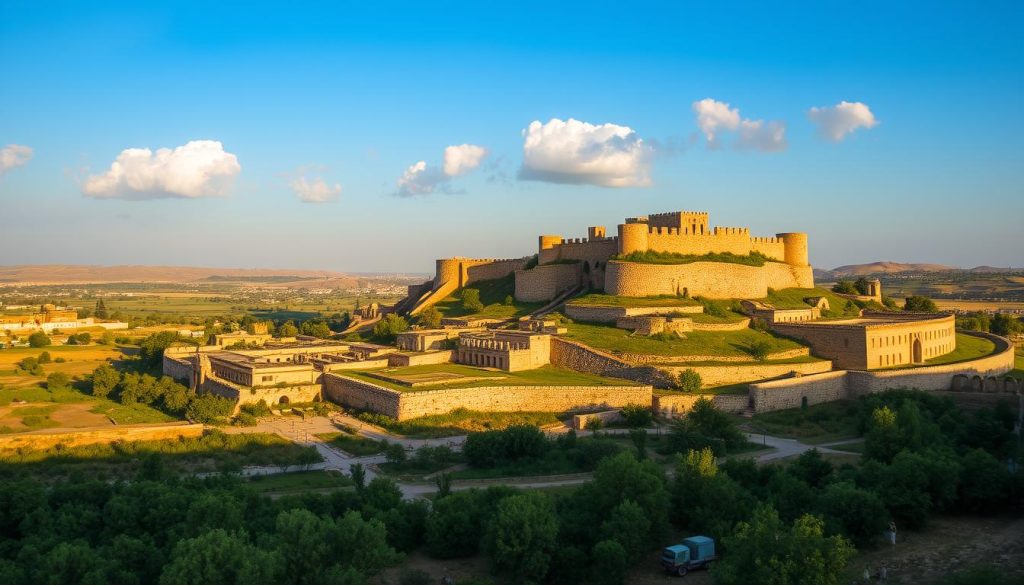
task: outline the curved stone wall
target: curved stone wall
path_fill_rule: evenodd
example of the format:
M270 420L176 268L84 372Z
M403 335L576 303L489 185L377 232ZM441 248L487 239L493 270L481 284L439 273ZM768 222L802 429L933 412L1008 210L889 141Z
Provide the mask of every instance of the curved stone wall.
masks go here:
M761 267L721 262L696 262L685 264L655 264L615 261L608 261L605 279L605 292L611 295L637 297L659 295L672 295L684 293L709 298L762 298L767 296L769 288L777 289L790 288L813 288L813 274L811 266L797 266L776 262L767 262Z

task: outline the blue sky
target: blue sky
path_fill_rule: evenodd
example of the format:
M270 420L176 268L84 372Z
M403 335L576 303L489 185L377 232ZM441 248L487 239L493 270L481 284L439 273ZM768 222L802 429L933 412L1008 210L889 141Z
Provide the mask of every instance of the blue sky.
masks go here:
M79 263L318 268L351 271L432 271L433 258L457 255L508 257L533 253L540 232L582 237L588 224L614 226L626 216L679 209L708 210L713 225L748 226L759 236L786 231L809 231L811 261L821 267L880 260L1024 266L1024 10L1019 3L789 3L786 9L763 3L279 3L90 3L6 2L0 5L0 144L30 147L0 174L0 264ZM218 183L180 188L170 178L149 186L99 182L126 148L182 148L194 141L217 141ZM569 142L578 135L546 124L572 118L619 135L564 154L565 141L551 141L526 157L524 132L534 120ZM830 140L822 138L807 111L843 102L864 104L875 121ZM708 97L736 116L711 149L693 104ZM484 148L487 155L454 176L443 173L445 147L465 144ZM784 127L784 139L743 148L747 125ZM293 183L323 181L318 203L302 202ZM398 178L420 160L426 169L402 189ZM595 165L626 173L617 182L589 171Z

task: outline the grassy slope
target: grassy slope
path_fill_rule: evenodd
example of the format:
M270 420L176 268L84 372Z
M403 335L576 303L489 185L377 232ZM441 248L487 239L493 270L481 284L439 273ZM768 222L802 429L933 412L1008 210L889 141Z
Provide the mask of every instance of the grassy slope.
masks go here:
M1024 347L1018 346L1015 351L1015 369L1008 374L1019 379L1024 379Z
M316 437L339 449L348 453L354 456L363 456L375 454L383 452L385 447L382 442L351 434L342 432L337 432L333 433L325 433L317 434Z
M569 324L567 337L596 348L617 353L631 353L667 356L705 355L712 356L750 356L746 349L755 341L767 341L771 346L771 353L803 347L796 342L752 329L722 332L698 331L686 333L686 337L667 340L633 335L628 331L605 325L578 323Z
M446 372L476 377L493 378L493 380L480 380L458 384L443 384L413 388L380 380L360 371L339 372L339 374L404 392L414 392L418 390L430 390L442 388L466 388L497 385L529 386L576 385L603 386L623 386L636 384L627 380L607 378L548 365L536 369L517 372L507 372L455 364L436 364L387 369L378 371L399 374L419 374L437 372Z
M846 310L849 299L845 299L826 289L820 288L786 288L788 289L772 290L768 297L758 300L773 305L779 309L805 309L810 306L803 299L810 297L824 297L828 300L833 317L846 316L856 316L857 310Z
M526 303L514 302L510 305L503 304L508 296L514 296L514 276L510 276L500 279L473 282L468 288L473 288L480 291L480 299L484 307L481 311L473 313L463 308L461 299L458 291L452 295L438 302L435 306L444 317L460 317L472 315L483 318L503 319L521 317L541 307L543 303Z
M458 409L445 414L426 416L399 422L385 417L374 417L372 422L381 426L393 433L413 438L432 438L450 436L495 429L501 429L509 426L526 424L540 426L558 423L559 419L553 413L543 412L483 412L464 409Z
M797 408L758 414L751 419L750 425L755 431L782 437L795 438L804 442L819 443L845 439L858 436L857 421L858 407L856 401L839 401L811 406L805 409Z

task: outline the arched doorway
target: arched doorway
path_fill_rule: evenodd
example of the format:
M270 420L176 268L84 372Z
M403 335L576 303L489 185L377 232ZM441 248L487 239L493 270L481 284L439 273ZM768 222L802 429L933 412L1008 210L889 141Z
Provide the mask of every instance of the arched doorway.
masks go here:
M920 363L923 361L922 356L922 347L920 339L915 338L912 344L912 363Z
M278 403L281 404L288 404L290 399L286 396L283 395L279 398Z

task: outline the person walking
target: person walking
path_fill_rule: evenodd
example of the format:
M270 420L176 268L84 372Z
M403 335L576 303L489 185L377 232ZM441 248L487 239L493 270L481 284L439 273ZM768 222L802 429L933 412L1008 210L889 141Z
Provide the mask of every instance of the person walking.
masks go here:
M865 566L863 573L863 580L865 584L869 584L870 583L871 577L870 570L868 566Z
M896 545L896 539L897 529L894 521L891 521L889 525L889 533L891 545Z

